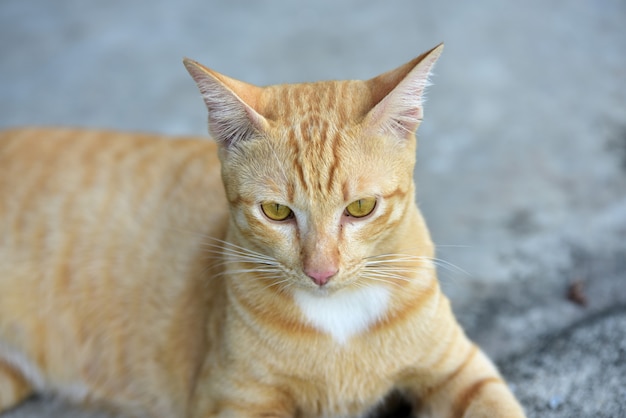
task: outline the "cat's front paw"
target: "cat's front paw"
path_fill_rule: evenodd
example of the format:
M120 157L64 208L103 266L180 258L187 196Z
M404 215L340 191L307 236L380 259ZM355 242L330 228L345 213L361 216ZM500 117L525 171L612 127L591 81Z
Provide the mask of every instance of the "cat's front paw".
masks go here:
M453 417L474 418L525 418L525 414L521 406L512 394L502 379L495 377L480 380L467 387L459 396L454 404L454 408Z
M0 414L16 406L28 397L32 393L32 389L22 375L7 363L0 359Z

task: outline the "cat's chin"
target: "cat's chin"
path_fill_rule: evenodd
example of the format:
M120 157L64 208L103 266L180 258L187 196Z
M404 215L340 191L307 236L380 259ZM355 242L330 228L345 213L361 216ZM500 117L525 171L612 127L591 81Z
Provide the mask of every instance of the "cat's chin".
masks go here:
M307 288L307 291L312 295L319 297L328 297L332 295L341 290L342 289L337 289L332 287L322 286L318 286L311 288Z
M390 297L390 289L378 285L364 287L347 287L333 292L331 288L326 289L322 287L318 289L298 289L294 291L294 299L309 324L321 331L330 335L337 342L344 345L351 337L364 331L383 317L387 311Z
M343 287L328 286L324 286L304 285L300 284L292 287L292 294L304 293L312 297L323 298L330 297L343 290Z

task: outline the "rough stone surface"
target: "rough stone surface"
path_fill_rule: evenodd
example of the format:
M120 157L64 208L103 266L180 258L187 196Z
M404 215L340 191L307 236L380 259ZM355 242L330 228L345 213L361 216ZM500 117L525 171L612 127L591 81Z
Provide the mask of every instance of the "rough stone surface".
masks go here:
M88 2L80 0L6 0L0 3L0 127L30 124L73 125L184 134L204 134L206 117L203 104L180 61L186 55L229 75L257 84L325 79L367 78L399 65L443 40L447 44L434 76L419 137L418 164L418 198L439 248L441 280L468 332L500 365L530 415L538 417L626 417L626 355L626 76L626 3L620 0L578 1L574 0L507 2L496 0L422 2L407 0L388 2L318 0L314 2L165 0ZM39 399L5 416L14 418L58 416L99 417L50 401Z
M605 418L626 416L626 386L624 382L626 369L626 306L618 306L593 315L574 325L549 336L537 347L507 360L502 366L502 371L507 374L514 390L526 407L529 417L551 418L556 417L592 417Z

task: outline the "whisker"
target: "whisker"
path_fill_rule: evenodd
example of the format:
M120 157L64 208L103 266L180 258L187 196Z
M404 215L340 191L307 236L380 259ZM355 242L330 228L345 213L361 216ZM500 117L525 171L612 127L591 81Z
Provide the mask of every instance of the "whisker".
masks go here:
M453 272L461 273L469 277L472 277L470 273L455 264L440 258L415 255L398 253L385 253L364 258L366 264L377 265L400 263L414 261L432 261L435 265Z
M261 260L250 257L227 255L226 254L227 258L222 258L218 259L220 263L214 263L217 265L225 265L237 263L247 263L263 265L270 266L276 266L280 264L272 260ZM209 259L214 257L208 257Z
M203 246L207 248L208 258L211 258L221 256L222 258L219 263L214 263L214 266L221 266L236 263L248 263L273 266L277 266L280 264L273 257L265 255L241 246L222 240L213 238L213 242L209 242L203 243Z
M236 266L213 275L213 277L223 277L228 275L247 274L252 274L260 279L275 281L267 287L277 286L285 289L290 285L289 279L284 277L284 269L279 261L272 257L233 243L220 239L212 237L204 237L206 241L201 243L206 253L206 260L215 260L203 271L206 273L224 266ZM235 267L240 264L239 268Z
M201 244L204 246L209 246L207 247L217 248L221 250L227 250L235 252L239 251L243 253L258 256L264 258L268 258L269 256L263 254L245 247L237 245L227 241L211 237L206 237L212 241L215 241L215 243L211 242L205 242Z
M366 274L361 276L361 278L368 280L385 283L400 287L400 284L392 280L387 279L368 275L367 276ZM355 284L365 287L365 283L357 282Z
M407 280L412 280L412 278L410 278L405 275L398 272L390 271L385 270L387 269L365 269L365 271L364 272L368 274L373 275L384 277L395 277L403 279L409 281Z
M280 273L280 271L276 269L269 269L255 268L251 268L249 269L244 269L230 270L226 272L221 272L220 275L235 274L259 273Z
M250 251L246 251L229 248L220 247L216 246L211 246L215 248L215 249L212 248L206 251L208 253L220 255L225 255L244 256L253 258L258 259L273 260L273 258L262 254Z
M412 275L424 269L414 269L392 268L377 268L376 270L370 269L376 272L391 274L403 275Z
M377 277L395 279L401 280L407 282L408 282L414 279L402 275L393 273L389 273L382 271L374 271L370 272L366 272L369 277Z
M264 289L261 290L264 290L277 286L280 288L278 290L282 292L283 291L287 289L291 284L291 279L287 277L288 278L283 278L282 280L278 280L262 288Z
M432 261L438 266L446 269L450 271L455 272L461 273L469 277L473 276L468 272L462 268L452 263L442 259L437 258L433 258Z
M217 242L221 248L226 248L237 249L247 253L250 253L260 255L264 255L260 253L245 247L232 243L231 242L211 237L211 240ZM208 242L204 244L211 245L215 245L217 244L208 243Z

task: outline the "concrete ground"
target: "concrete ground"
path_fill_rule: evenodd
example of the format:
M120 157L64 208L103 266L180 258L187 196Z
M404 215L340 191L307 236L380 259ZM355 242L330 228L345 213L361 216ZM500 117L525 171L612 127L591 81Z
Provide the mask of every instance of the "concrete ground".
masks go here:
M441 280L469 334L497 361L531 417L626 417L626 24L626 4L621 0L531 0L520 2L493 0L427 2L411 0L380 2L360 0L302 2L223 0L213 1L191 0L165 1L5 0L0 3L0 127L30 124L74 125L185 134L204 134L206 116L202 101L180 62L187 55L223 73L255 84L369 77L395 67L444 40L447 44L429 91L418 154L418 199L439 246L439 257L455 266L440 268ZM102 416L41 399L3 417Z

